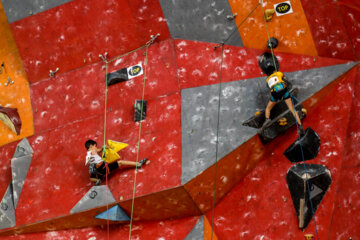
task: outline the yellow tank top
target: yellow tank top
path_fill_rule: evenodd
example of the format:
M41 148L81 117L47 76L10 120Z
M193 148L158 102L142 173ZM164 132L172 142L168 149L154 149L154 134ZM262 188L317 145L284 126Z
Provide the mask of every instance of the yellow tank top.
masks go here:
M276 72L272 74L266 79L268 85L270 89L277 85L277 84L284 83L283 78L284 74L281 72Z

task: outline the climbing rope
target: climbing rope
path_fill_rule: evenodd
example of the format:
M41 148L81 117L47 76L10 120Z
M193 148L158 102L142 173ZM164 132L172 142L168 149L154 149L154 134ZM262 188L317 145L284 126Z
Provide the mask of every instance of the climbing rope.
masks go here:
M213 199L212 204L212 215L211 240L213 239L214 218L215 213L214 212L216 200L216 191L217 167L218 151L219 135L220 115L221 92L222 86L222 71L223 61L224 45L222 45L221 48L221 54L220 73L219 89L218 94L218 104L217 109L218 107L217 116L217 122L216 139L216 143L215 162L214 183Z
M143 88L142 97L141 112L140 119L142 119L143 109L144 98L146 78L146 74L148 57L148 48L155 40L161 34L159 34L150 37L152 38L144 45L138 48L116 57L108 61L105 57L100 56L105 63L105 74L106 72L105 84L104 115L104 126L103 141L104 143L102 149L102 157L105 158L106 142L106 134L107 126L106 128L107 116L107 96L108 88L107 84L108 78L108 64L119 59L144 48L146 48L145 54L144 73ZM136 184L137 169L137 165L139 157L140 142L141 136L141 122L140 120L139 130L139 134L137 148L136 164L135 171L134 183L132 200L132 204L130 222L129 239L131 238L131 234L133 215L134 203ZM106 171L106 179L107 213L107 239L109 239L109 218L108 185L108 176L109 172L107 163L105 163Z
M104 109L104 131L103 135L104 139L103 138L102 156L103 160L105 158L106 142L106 129L107 105L107 92L108 88L107 83L108 65L108 63L106 60L106 59L107 58L103 59L105 63L105 73L106 71L105 77L106 75L105 82L105 90ZM106 175L106 194L107 212L107 239L109 240L109 231L110 233L109 226L109 212L108 187L108 167L106 162L105 162L106 172L105 177Z
M219 81L218 96L217 117L216 139L215 163L214 182L213 198L212 203L212 211L211 232L211 240L213 239L214 219L215 215L216 193L217 173L218 153L219 137L220 115L221 98L222 82L223 69L224 49L224 45L239 28L250 16L257 8L260 4L260 1L255 7L241 22L230 34L225 40L224 42L219 44L214 47L214 51L215 50L220 47L221 47L221 52L220 73Z
M263 0L261 0L261 7L264 20L266 30L268 39L269 42L270 40L270 36L265 15L265 11L263 5ZM276 72L278 71L277 66L275 59L274 53L273 49L272 44L269 44L273 60L274 66L275 66L275 70Z
M153 41L150 40L145 46L146 46L145 54L144 71L143 83L142 98L141 109L140 118L141 120L142 119L143 109L144 98L146 82L147 60L148 62L148 49L149 45L151 45ZM133 218L134 203L135 195L136 184L137 170L138 166L137 165L136 163L134 180L133 192L132 201L131 212L130 223L129 236L129 240L131 239L131 234ZM136 162L138 164L140 146L141 136L141 130L142 122L140 119L139 125L139 131L138 140L137 151Z
M302 159L302 163L304 167L305 175L305 179L308 191L310 204L312 213L312 217L314 221L316 235L316 239L319 239L318 234L316 221L315 217L315 213L311 197L311 193L310 184L308 180L308 173L305 162L304 154L301 141L300 140L300 129L298 124L296 120L295 122L296 122L298 137L298 139L300 147ZM296 98L296 97L291 94L290 96L292 101L292 106L293 104L294 111L296 111L294 101L295 100L299 102Z

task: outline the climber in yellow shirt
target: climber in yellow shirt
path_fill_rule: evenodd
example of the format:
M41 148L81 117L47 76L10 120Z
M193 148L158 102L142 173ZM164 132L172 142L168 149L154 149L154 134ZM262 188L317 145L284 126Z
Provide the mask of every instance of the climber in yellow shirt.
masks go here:
M272 109L276 104L277 103L283 100L284 100L287 106L294 116L297 122L300 129L300 136L304 135L304 130L300 119L298 115L293 106L290 93L289 92L286 83L286 79L283 73L278 71L274 71L271 75L268 76L266 80L267 84L270 89L271 97L267 105L265 112L265 121L261 129L260 128L260 133L267 127L268 127L271 121L270 118L270 113Z

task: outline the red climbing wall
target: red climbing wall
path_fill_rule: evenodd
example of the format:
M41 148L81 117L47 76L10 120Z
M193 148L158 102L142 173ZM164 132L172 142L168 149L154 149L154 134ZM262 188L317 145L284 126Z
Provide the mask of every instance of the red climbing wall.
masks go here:
M39 81L47 77L50 70L55 70L58 66L63 73L97 62L99 59L98 55L107 52L111 58L137 48L145 43L150 37L150 35L161 34L160 39L165 39L169 38L169 33L158 1L146 1L142 2L132 1L97 1L77 0L15 22L11 24L15 40L16 40L28 75L29 81L32 83ZM25 41L25 39L31 39L31 41Z
M136 161L140 124L133 121L133 105L136 99L141 99L145 82L144 98L148 101L147 119L141 123L139 159L146 157L152 162L138 171L135 189L138 196L160 191L181 185L182 152L181 89L215 84L219 82L221 57L221 48L214 50L215 43L194 41L171 36L159 1L113 1L75 0L10 24L30 85L34 131L34 135L28 138L34 154L16 211L16 226L66 215L90 188L87 169L84 165L85 150L84 141L92 137L103 145L104 115L106 111L106 138L129 143L129 147L120 152L123 159ZM316 222L319 239L344 239L360 237L359 226L360 205L358 197L359 171L359 122L360 80L359 67L355 67L344 75L335 86L324 91L318 103L315 98L304 104L311 110L303 124L311 127L320 135L322 143L318 157L308 163L324 164L330 170L333 182L316 213ZM211 209L206 214L210 225L214 224L214 230L218 239L302 239L304 233L297 228L298 222L285 179L286 173L292 164L281 154L296 138L295 130L291 129L286 135L281 136L265 146L259 162L254 156L252 168L242 172L244 179L238 178L219 191L223 199L218 199L213 222ZM295 4L301 8L299 26L313 42L298 45L294 51L287 45L276 53L283 72L290 72L336 65L358 60L360 55L360 4L356 1L301 0ZM248 36L256 36L256 32L242 34L244 47L224 46L222 81L227 82L263 76L257 63L257 57L265 51L261 40L252 41ZM199 216L178 219L149 222L134 222L131 239L184 239L194 226ZM108 64L108 73L141 62L144 67L147 55L146 79L141 76L126 82L108 87L106 110L105 105L105 64L97 55L106 53L112 58L138 48L146 43L156 33L162 34L149 48L146 54L145 47ZM92 239L107 239L107 226L86 229L58 231L6 237L0 239ZM109 178L108 185L116 200L132 198L134 183L134 170L118 171ZM0 147L0 183L0 193L4 193L11 180L10 162L17 142ZM211 208L211 199L204 199L202 193L210 190L200 184L189 184L189 193L194 199L196 194L200 195L197 204L206 203ZM110 239L128 239L129 225L111 225L109 231ZM282 21L278 18L268 26L276 28L276 34L282 35L281 29L290 29L291 25L281 27ZM312 220L305 232L315 234L314 222ZM53 78L48 78L49 70L61 69ZM290 34L286 39L301 43L299 37ZM234 12L238 10L236 2L228 1ZM289 15L286 19L296 22L296 17ZM243 29L252 30L250 21ZM235 22L241 22L242 12ZM257 21L263 16L258 12ZM198 180L211 175L204 174ZM230 169L228 175L235 173ZM301 46L309 47L305 51Z

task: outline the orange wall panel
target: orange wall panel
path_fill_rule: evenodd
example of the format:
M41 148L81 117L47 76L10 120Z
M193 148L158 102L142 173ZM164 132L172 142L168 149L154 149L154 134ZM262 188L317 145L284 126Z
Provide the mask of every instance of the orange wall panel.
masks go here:
M32 109L31 104L29 83L28 82L17 47L14 41L11 30L6 17L2 4L0 3L0 64L3 62L5 67L0 75L0 106L12 108L17 108L22 122L21 132L18 136L10 130L4 123L0 122L0 146L30 136L34 134ZM4 86L9 77L15 83Z
M273 15L273 19L267 23L267 25L270 37L276 37L279 41L279 45L276 49L276 51L317 56L317 52L300 0L293 1L291 3L293 9L293 13L280 16ZM257 8L241 26L240 25L239 31L243 41L244 47L260 49L266 49L266 44L268 37L263 15L263 11L260 4ZM234 14L237 13L235 20L238 26L256 6L258 3L257 1L247 0L242 1L234 0L229 0L230 5ZM264 11L267 9L274 9L273 5L282 2L278 0L265 0L263 7Z

